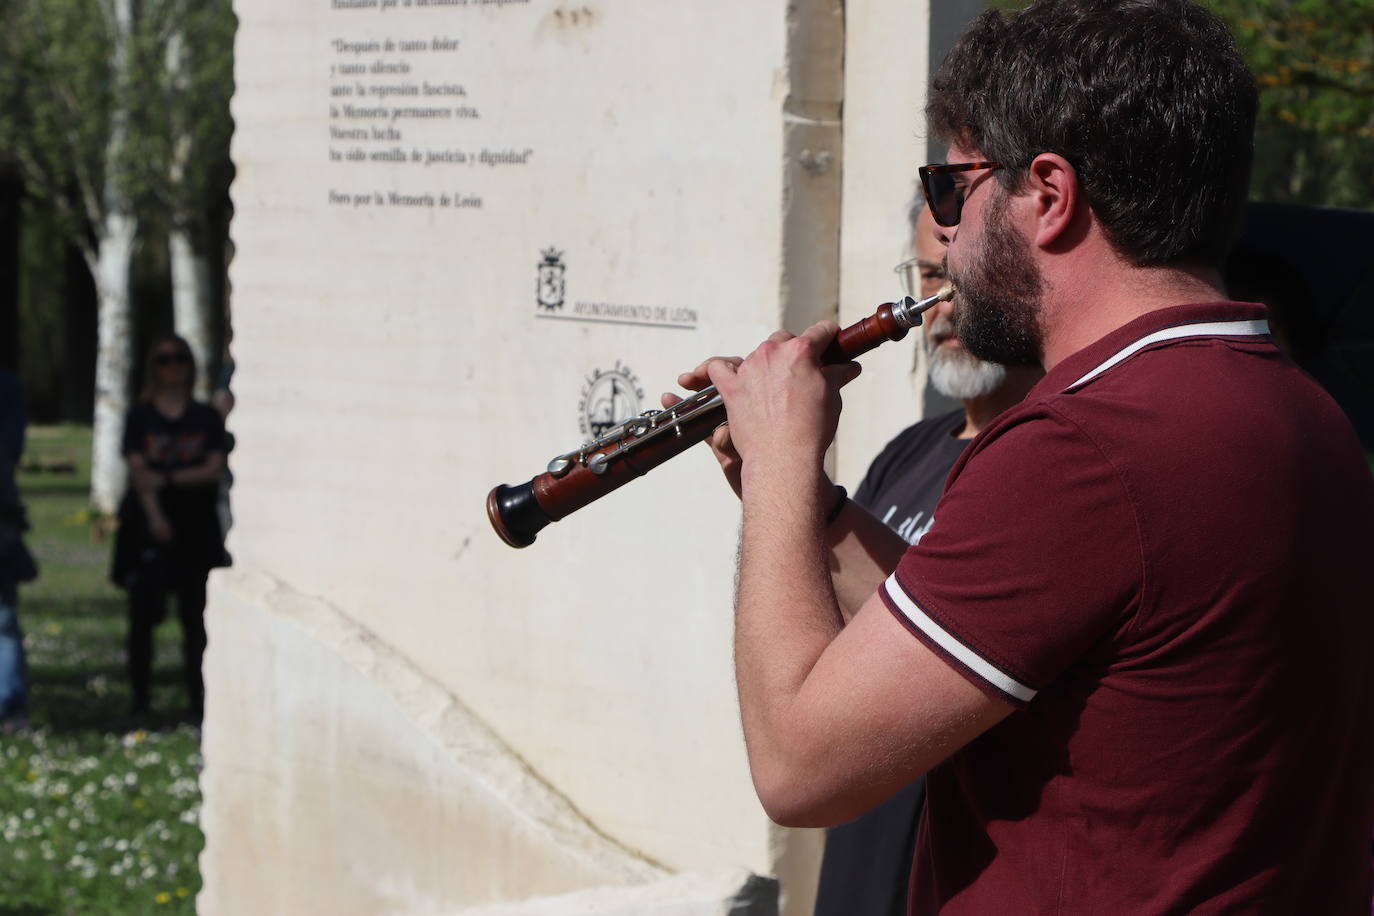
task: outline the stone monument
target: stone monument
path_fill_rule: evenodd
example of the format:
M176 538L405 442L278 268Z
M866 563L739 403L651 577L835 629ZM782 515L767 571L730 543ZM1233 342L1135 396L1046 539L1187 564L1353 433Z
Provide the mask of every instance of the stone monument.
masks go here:
M847 11L839 0L560 3L553 0L237 0L233 294L236 341L233 566L212 576L208 623L202 914L809 913L823 834L772 826L752 793L739 727L731 660L731 593L739 508L703 448L549 528L525 551L505 547L489 529L483 502L492 485L527 481L553 456L658 403L676 375L714 353L745 352L779 325L796 331L825 316L850 323L899 293L890 266L903 257L905 210L925 148L919 118L927 69L926 4L883 1ZM836 478L853 485L884 441L920 413L920 378L908 344L875 351L851 391L833 458Z

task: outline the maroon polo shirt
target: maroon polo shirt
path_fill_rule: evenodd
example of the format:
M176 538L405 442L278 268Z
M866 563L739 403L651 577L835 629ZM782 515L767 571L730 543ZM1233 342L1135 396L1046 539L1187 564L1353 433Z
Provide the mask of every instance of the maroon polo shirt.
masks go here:
M1349 424L1330 398L1280 354L1263 331L1264 308L1232 302L1157 310L1058 364L1019 406L998 417L956 463L932 528L880 590L889 608L908 629L982 690L1018 706L1018 711L932 771L913 873L913 914L1365 913L1370 903L1369 840L1374 802L1374 481Z

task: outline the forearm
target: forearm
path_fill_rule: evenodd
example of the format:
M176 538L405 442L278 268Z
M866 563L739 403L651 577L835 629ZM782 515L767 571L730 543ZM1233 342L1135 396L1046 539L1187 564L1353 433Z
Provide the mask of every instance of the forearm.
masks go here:
M162 512L158 496L157 472L150 469L142 455L137 453L129 453L126 457L130 474L130 484L146 517L150 519L161 518Z
M844 507L827 529L830 551L830 565L833 587L845 620L850 620L892 572L907 549L907 543L887 526L851 500Z
M176 487L190 487L205 486L218 483L222 475L223 467L223 456L218 453L211 453L202 463L192 466L171 471L165 475L167 484Z
M817 467L808 471L805 479L752 479L746 469L743 491L744 516L736 608L736 671L744 732L753 776L761 797L769 797L771 784L790 767L793 703L818 658L843 627L830 575L823 521L833 491Z
M161 518L163 514L156 489L145 485L136 487L138 499L146 517L150 519Z

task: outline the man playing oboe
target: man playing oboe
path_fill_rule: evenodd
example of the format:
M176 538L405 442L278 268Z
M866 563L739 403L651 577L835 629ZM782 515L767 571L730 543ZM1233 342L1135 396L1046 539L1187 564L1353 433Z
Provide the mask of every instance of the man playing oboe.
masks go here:
M1374 774L1374 485L1350 427L1332 401L1273 347L1262 307L1225 301L1216 267L1234 236L1247 188L1256 97L1252 78L1221 23L1186 0L1041 0L1016 15L984 14L952 50L931 84L930 128L949 141L948 161L921 170L957 292L957 336L979 358L1016 365L1038 358L1048 373L1023 402L994 420L960 456L930 529L914 547L844 500L822 470L840 408L839 388L858 368L817 366L834 324L773 336L744 361L712 360L689 380L698 388L709 378L723 394L744 509L736 613L736 673L751 771L765 809L784 825L832 825L850 819L926 772L928 796L911 881L913 913L1355 913L1369 908Z
M909 544L916 544L933 525L935 508L950 470L968 443L1002 412L1020 402L1043 374L1039 365L1006 366L977 359L965 349L954 330L954 302L944 302L926 312L921 335L932 389L960 403L957 409L919 421L898 434L873 461L853 497L855 504L883 522ZM907 890L920 811L924 803L924 783L919 778L864 814L827 832L816 898L815 916L906 916ZM936 237L937 227L922 194L910 207L911 246L915 257L898 265L906 294L922 298L935 294L946 282L944 249Z

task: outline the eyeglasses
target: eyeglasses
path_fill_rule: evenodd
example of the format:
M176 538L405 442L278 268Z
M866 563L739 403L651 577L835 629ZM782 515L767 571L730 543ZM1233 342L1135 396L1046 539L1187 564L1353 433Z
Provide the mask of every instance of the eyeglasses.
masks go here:
M153 361L155 365L159 366L182 365L190 363L190 358L187 354L180 352L160 352L154 355Z
M893 268L894 273L899 275L905 295L921 299L921 281L928 278L942 280L946 280L946 271L942 265L934 265L929 261L923 261L918 258L911 258L900 263Z
M947 228L959 224L965 198L966 184L959 183L955 176L959 173L977 170L994 170L1003 167L999 164L988 160L962 163L931 164L918 169L928 206L936 223Z

